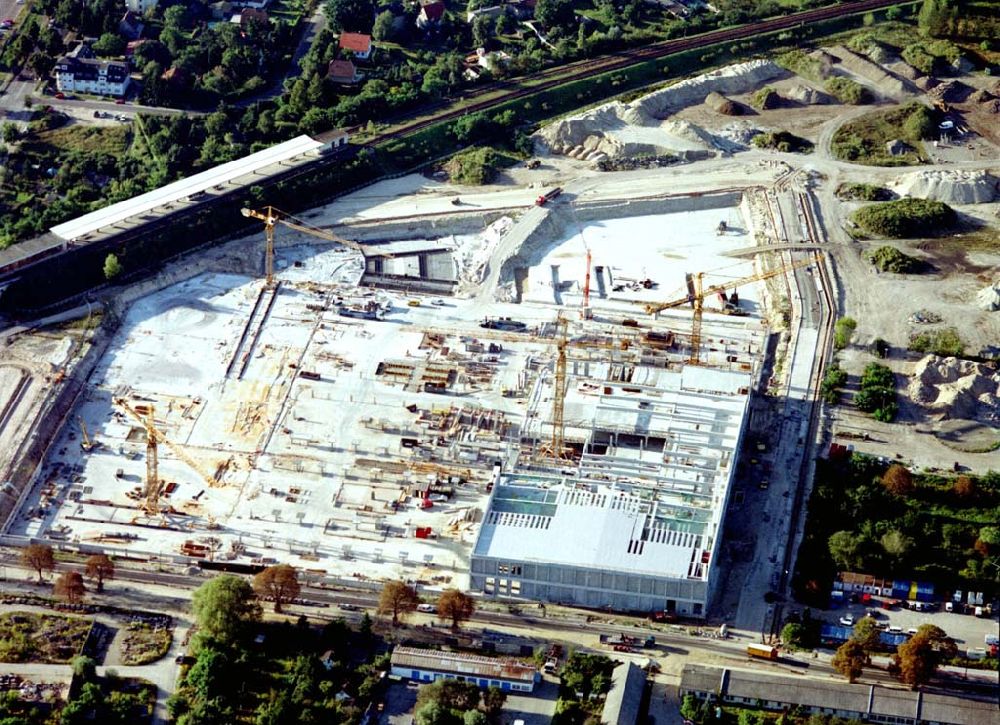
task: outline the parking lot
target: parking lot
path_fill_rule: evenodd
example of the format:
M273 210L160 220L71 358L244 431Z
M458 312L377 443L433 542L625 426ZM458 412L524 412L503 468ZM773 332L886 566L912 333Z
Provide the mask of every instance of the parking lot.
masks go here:
M932 624L939 627L957 642L960 650L984 647L986 635L996 636L998 632L998 618L976 617L971 614L952 613L945 611L943 604L936 610L918 612L907 608L905 603L900 607L887 609L877 606L875 602L867 604L851 603L839 608L826 611L823 615L824 620L833 624L840 624L839 619L849 612L856 621L865 615L868 610L875 610L877 622L890 627L899 627L904 632L914 630L923 624Z

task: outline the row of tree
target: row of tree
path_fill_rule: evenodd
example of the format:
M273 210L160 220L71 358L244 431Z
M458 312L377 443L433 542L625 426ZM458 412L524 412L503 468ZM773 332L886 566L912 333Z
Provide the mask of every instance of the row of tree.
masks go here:
M54 581L54 595L70 603L77 603L83 600L86 591L84 576L94 582L97 592L103 592L105 581L114 578L115 568L113 560L105 554L96 554L88 557L84 563L84 572L74 571L65 571ZM37 572L39 583L43 582L43 572L54 572L56 564L53 548L43 544L33 544L22 548L20 555L20 561L24 566Z

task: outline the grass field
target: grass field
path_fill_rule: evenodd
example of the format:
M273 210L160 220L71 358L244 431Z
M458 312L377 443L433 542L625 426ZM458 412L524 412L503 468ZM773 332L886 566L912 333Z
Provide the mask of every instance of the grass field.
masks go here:
M838 159L866 165L881 166L905 166L923 163L927 160L922 151L922 141L919 133L914 131L907 122L914 113L923 113L912 104L891 109L874 111L844 124L835 133L832 140L832 151ZM886 144L896 139L901 140L911 145L916 150L894 157L887 151Z
M9 662L66 663L79 653L91 626L90 620L27 612L11 612L0 615L0 661Z
M91 127L79 125L72 125L44 132L38 135L38 143L60 150L104 153L115 156L123 155L128 149L131 138L130 128L126 126Z

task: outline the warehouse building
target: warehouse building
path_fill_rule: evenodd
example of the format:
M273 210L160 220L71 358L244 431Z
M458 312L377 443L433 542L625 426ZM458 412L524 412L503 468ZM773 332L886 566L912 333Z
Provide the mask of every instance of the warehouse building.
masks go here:
M539 677L536 667L511 658L489 657L463 653L396 646L391 657L391 675L420 682L431 682L443 679L452 679L472 683L482 688L495 687L505 691L532 692Z
M703 618L718 572L714 565L749 398L751 372L690 366L677 370L637 367L629 385L570 390L566 397L567 419L576 421L572 434L585 440L579 465L562 470L516 470L498 475L471 558L472 588L494 598L522 598L615 610L662 611Z

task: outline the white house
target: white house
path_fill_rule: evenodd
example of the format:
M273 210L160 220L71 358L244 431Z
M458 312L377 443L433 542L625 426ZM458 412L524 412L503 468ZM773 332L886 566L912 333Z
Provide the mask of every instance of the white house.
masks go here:
M141 16L148 10L157 7L158 3L158 0L125 0L125 5L126 9Z
M61 92L78 92L119 97L124 96L130 81L129 67L126 62L97 60L97 59L66 56L60 59L54 68L57 89Z

